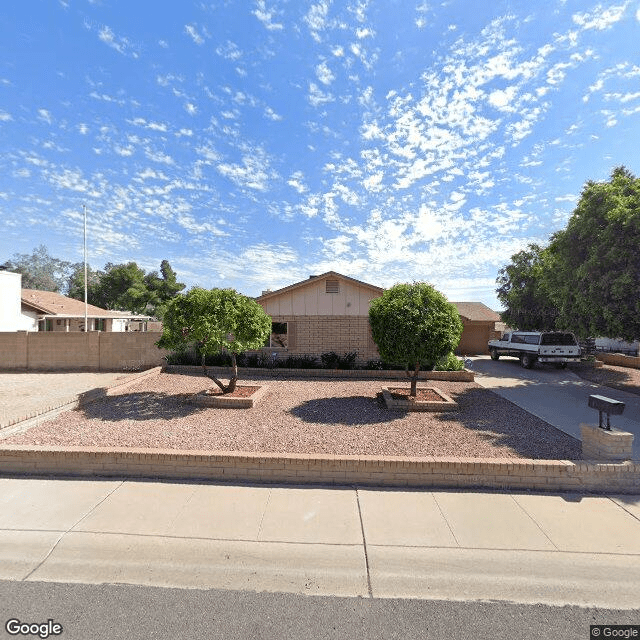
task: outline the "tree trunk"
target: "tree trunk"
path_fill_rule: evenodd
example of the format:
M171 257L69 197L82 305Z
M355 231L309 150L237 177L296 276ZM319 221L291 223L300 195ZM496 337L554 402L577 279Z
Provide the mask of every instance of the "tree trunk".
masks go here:
M229 382L229 384L224 392L227 393L233 393L236 387L236 383L238 378L238 372L236 358L236 353L231 353L232 361L232 376Z
M420 362L416 362L413 374L411 376L411 380L410 397L416 398L417 394L417 387L418 375L420 367Z
M224 393L232 392L235 388L235 383L237 376L230 381L230 385L233 384L233 388L230 392L228 387L226 386L212 374L208 372L205 362L205 356L203 353L202 358L201 365L205 376L212 380L221 390ZM237 366L236 371L237 373Z

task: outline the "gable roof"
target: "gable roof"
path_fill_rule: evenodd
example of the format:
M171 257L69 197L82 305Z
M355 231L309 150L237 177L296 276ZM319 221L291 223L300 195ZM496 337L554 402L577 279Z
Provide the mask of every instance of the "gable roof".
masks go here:
M501 320L500 315L482 303L480 302L453 302L461 316L471 321L481 321L500 322Z
M358 286L367 288L379 295L384 294L384 289L353 278L341 274L334 271L330 271L322 274L311 276L304 280L277 290L264 292L262 295L256 298L257 301L267 300L272 297L314 284L323 279L341 279L354 284Z
M85 312L85 306L84 302L64 296L55 292L26 289L21 289L21 300L23 304L28 306L41 313L48 315L54 315L68 317L83 317ZM87 313L92 317L103 317L118 318L129 317L130 314L123 312L115 312L106 310L93 305L87 305Z

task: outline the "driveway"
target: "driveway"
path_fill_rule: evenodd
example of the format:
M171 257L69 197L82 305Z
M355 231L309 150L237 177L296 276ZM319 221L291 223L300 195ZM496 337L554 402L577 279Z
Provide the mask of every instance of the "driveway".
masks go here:
M623 416L612 416L611 423L614 427L634 434L634 459L640 460L640 396L597 384L584 380L569 370L560 370L538 364L532 369L521 368L519 361L513 358L502 358L498 361L492 361L489 356L480 356L473 359L473 369L476 374L476 382L482 386L489 389L552 425L573 436L580 439L580 423L598 424L598 411L588 408L588 396L594 394L602 395L626 403Z
M65 403L73 401L78 394L94 389L110 386L117 380L130 375L122 372L17 372L13 373L0 373L0 428L13 423L18 419L34 415L43 409L59 407Z

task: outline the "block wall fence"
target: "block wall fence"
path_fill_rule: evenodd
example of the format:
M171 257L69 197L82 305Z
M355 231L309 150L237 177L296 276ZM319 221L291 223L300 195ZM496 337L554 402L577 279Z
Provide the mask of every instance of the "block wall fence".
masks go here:
M627 355L608 353L598 352L596 355L597 359L609 365L640 369L640 357L626 356Z
M82 332L0 332L0 371L75 370L98 371L136 369L162 365L167 351L159 349L154 343L162 336L160 332Z

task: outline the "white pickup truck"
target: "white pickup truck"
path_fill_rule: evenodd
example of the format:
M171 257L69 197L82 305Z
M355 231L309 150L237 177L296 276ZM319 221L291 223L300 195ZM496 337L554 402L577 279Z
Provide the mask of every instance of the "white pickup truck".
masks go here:
M560 368L564 368L568 362L574 362L579 361L581 352L575 337L572 333L564 332L540 332L515 331L501 335L501 339L489 341L488 346L492 360L498 360L502 355L515 357L519 358L522 366L529 369L534 366L536 362L551 363Z

